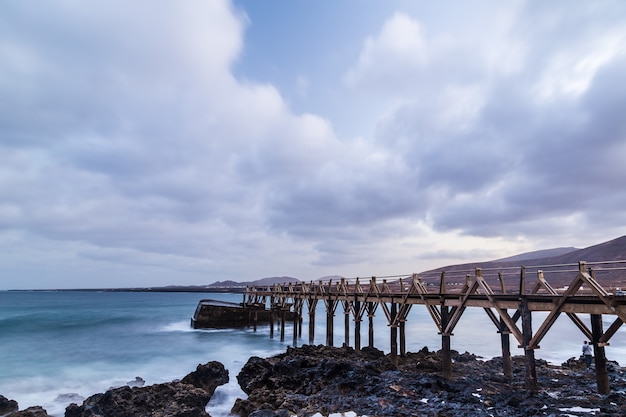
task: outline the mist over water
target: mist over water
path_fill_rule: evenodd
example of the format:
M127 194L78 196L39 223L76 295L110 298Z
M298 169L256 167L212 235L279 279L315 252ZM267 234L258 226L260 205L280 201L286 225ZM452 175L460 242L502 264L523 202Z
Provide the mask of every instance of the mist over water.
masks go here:
M230 382L217 390L208 407L213 417L226 416L237 397L246 398L236 382L236 376L250 356L265 357L284 352L293 340L293 328L289 324L286 328L285 342L280 342L279 328L275 328L275 339L269 339L269 326L260 326L256 333L250 329L192 330L189 322L200 299L209 298L238 302L244 298L241 294L84 292L0 292L0 394L18 401L21 409L34 405L41 405L52 415L63 416L65 407L72 402L81 403L84 398L141 377L149 384L160 383L182 378L199 364L215 360L223 363L229 371ZM500 336L483 310L468 308L459 322L452 338L452 348L461 352L467 351L488 359L500 355ZM542 342L535 356L559 364L571 357L579 355L583 336L566 316L562 315ZM436 328L425 308L414 305L406 323L407 351L416 352L425 346L432 350L439 350L441 342ZM390 338L385 316L380 307L375 316L375 346L389 353ZM608 359L626 363L626 332L622 329L614 336L606 350ZM315 323L315 344L325 343L326 319L323 303L319 303ZM345 339L343 311L339 307L334 320L334 346L341 346ZM305 313L301 338L297 345L308 343L308 317ZM368 331L366 319L361 326L361 346L367 346ZM546 314L533 313L533 329L538 328ZM511 336L512 355L524 353ZM354 345L354 325L350 320L350 346ZM605 317L605 329L612 321L612 317Z

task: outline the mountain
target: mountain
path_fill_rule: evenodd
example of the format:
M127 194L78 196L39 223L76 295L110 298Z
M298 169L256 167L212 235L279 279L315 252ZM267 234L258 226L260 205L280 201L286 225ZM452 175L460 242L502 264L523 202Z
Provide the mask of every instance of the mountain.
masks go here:
M590 262L626 260L626 235L616 239L582 249L568 248L557 248L525 253L506 258L489 261L450 265L423 272L423 274L441 271L452 271L469 270L477 268L498 268L520 266L528 266L566 264L576 263L580 261Z
M492 272L509 268L514 271L522 266L529 267L543 266L556 265L574 265L581 261L589 263L607 261L616 261L612 265L603 265L593 266L596 271L602 271L600 283L607 288L612 287L626 287L626 266L626 262L617 263L617 261L626 261L626 235L618 238L582 249L568 251L569 248L560 248L526 253L503 259L490 261L451 265L427 271L420 273L424 280L432 285L438 283L442 271L446 271L446 276L456 275L458 277L473 271L477 268ZM555 273L550 276L550 283L554 286L562 286L567 285L572 281L573 277L571 273ZM540 255L559 253L564 252L555 256L541 257L534 257ZM508 282L514 281L518 278L506 277ZM519 271L511 273L519 277ZM534 277L530 276L531 282ZM536 274L536 270L531 274Z
M568 253L579 250L579 248L571 247L562 247L560 248L548 249L529 252L495 260L494 262L514 262L525 261L535 259L540 259L553 257L567 254Z
M245 287L251 285L261 286L265 286L277 284L294 283L301 282L297 279L292 277L284 276L279 277L268 277L253 281L236 282L231 280L225 281L218 281L212 284L206 286L206 288L232 288Z

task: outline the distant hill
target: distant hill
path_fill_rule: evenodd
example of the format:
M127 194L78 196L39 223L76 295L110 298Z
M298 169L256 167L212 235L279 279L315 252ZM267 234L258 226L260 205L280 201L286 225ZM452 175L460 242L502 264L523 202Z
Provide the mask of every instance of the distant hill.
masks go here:
M548 249L529 252L495 260L494 262L514 262L525 261L535 259L541 259L564 255L571 252L579 250L579 248L571 247L562 247L560 248Z
M575 264L581 261L587 262L616 261L626 260L626 235L618 238L582 249L567 250L571 248L561 248L532 252L498 260L452 265L445 266L420 273L425 282L438 283L441 271L445 271L447 275L451 273L469 273L477 268L481 268L485 270L491 269L495 270L512 267L527 267L551 265ZM606 286L626 287L626 274L622 271L617 271L604 272L602 281ZM572 280L571 274L556 274L561 276L553 279L553 285L566 285ZM543 254L550 254L564 252L558 255L545 257L534 257ZM507 280L512 281L513 277Z
M244 287L252 285L260 286L264 286L277 284L294 283L301 282L296 278L285 276L280 277L268 277L252 281L237 282L232 280L222 281L218 281L212 284L206 286L206 288L237 288Z
M626 260L626 235L613 240L582 249L570 248L557 248L525 253L507 258L489 261L450 265L423 272L424 273L440 271L454 271L467 270L477 268L493 268L515 266L528 266L576 263L580 261L593 262L599 261ZM553 255L551 256L541 256L543 255Z

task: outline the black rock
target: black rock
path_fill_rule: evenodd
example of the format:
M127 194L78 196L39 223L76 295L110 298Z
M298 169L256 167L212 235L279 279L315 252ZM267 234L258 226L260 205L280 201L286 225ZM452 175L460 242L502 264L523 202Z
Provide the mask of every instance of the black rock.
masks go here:
M180 381L141 387L132 387L126 386L109 390L102 394L96 394L86 399L81 406L72 404L66 408L65 417L137 417L141 416L160 417L208 417L205 408L216 388L228 382L228 372L220 362L211 362L204 365L198 365L196 370L188 375Z
M352 411L359 415L392 416L410 416L419 415L457 417L475 417L489 415L503 415L514 417L562 415L561 409L575 406L601 409L595 416L624 415L626 401L624 371L616 363L609 369L613 393L607 396L596 395L595 376L592 372L580 373L578 361L574 359L561 367L552 366L542 360L535 361L540 392L526 391L524 357L513 357L514 377L510 379L503 375L501 357L484 362L473 354L453 352L453 380L442 378L440 352L431 352L426 349L397 358L397 367L393 364L389 355L375 349L363 349L360 353L349 347L304 346L299 348L288 348L286 353L265 359L252 357L237 376L238 383L248 395L248 399L238 399L231 412L244 417L271 417L283 414L307 417L316 413L327 414Z
M39 406L33 406L23 410L11 413L4 417L49 417L46 410Z
M0 416L2 415L9 414L9 413L17 411L19 408L18 404L15 400L11 400L1 395L0 396Z

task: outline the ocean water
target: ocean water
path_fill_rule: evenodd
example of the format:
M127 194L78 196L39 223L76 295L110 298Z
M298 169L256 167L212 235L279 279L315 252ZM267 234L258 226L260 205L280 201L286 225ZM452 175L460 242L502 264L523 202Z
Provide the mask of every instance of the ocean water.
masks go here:
M65 407L72 402L80 403L89 396L128 383L138 377L143 378L147 385L182 378L199 364L215 360L223 363L229 371L231 381L217 390L207 409L213 417L227 416L236 398L246 398L236 382L236 376L250 356L265 357L284 352L293 342L293 328L288 324L284 342L280 342L279 330L275 327L275 339L269 339L269 326L260 326L255 333L252 329L196 330L190 329L190 320L200 299L209 298L238 302L244 297L240 294L93 292L0 292L0 394L19 402L20 409L41 404L51 415L63 416ZM482 309L466 309L452 337L452 348L461 352L468 351L488 359L500 355L500 336ZM580 353L583 336L566 316L562 315L542 342L535 356L559 364ZM414 306L406 322L407 350L415 352L425 346L432 350L440 349L440 337L424 306ZM608 359L626 364L626 331L622 328L613 338L606 350ZM390 342L389 331L384 314L379 307L375 320L375 346L389 353ZM325 314L322 303L318 304L314 344L322 344L325 340ZM334 323L334 345L339 346L345 341L343 312L338 308ZM308 342L308 318L305 314L300 345ZM362 323L361 346L367 345L367 320ZM533 313L533 327L537 329L546 314ZM612 317L605 317L605 329L612 321ZM523 353L521 349L513 348L513 355ZM518 344L511 338L512 348ZM353 333L349 343L353 346Z

